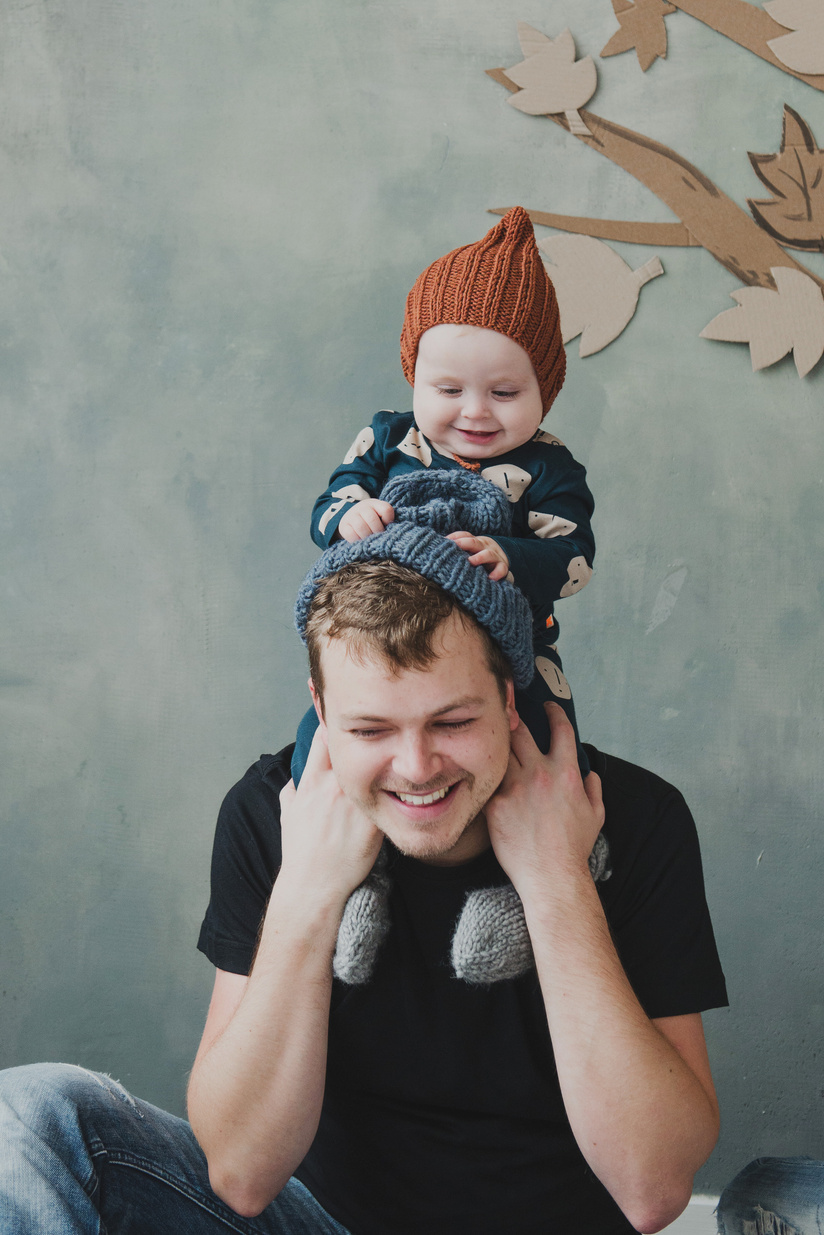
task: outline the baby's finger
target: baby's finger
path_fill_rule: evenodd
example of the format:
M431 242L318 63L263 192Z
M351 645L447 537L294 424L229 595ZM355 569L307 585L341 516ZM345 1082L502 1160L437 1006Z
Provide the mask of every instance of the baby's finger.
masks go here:
M469 564L474 565L482 566L488 569L490 579L494 581L504 578L507 572L506 568L495 551L489 548L485 548L469 557ZM492 567L491 571L488 567Z
M453 541L463 550L469 552L476 550L480 547L480 543L475 536L463 531L457 531L448 534L446 538Z
M387 502L375 499L373 508L378 515L383 525L385 526L394 521L395 515L393 506Z

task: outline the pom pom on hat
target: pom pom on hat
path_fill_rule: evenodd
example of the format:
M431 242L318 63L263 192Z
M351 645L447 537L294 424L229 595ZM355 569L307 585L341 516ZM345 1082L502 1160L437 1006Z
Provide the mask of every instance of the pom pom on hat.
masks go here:
M428 329L441 324L464 324L494 330L513 339L528 353L537 377L545 413L564 384L566 362L556 293L536 247L533 226L524 208L514 207L479 241L456 249L433 262L418 278L409 293L401 339L401 362L406 379L413 386L419 339Z

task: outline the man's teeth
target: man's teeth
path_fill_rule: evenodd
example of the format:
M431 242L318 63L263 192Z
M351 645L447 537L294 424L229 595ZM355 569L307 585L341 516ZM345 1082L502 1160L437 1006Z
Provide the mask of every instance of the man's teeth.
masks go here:
M415 795L398 792L396 796L403 802L409 804L417 806L425 806L444 798L448 792L450 787L445 788L427 795Z

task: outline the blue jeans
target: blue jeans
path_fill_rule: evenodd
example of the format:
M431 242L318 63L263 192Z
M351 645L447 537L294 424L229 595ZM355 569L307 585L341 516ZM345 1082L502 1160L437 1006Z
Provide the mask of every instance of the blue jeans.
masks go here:
M278 1196L257 1219L242 1219L215 1195L209 1186L206 1160L187 1122L130 1096L115 1080L72 1065L42 1064L0 1071L0 1227L4 1235L181 1235L225 1235L228 1231L249 1235L347 1235L345 1228L328 1215L299 1181L291 1179Z
M719 1235L819 1235L824 1229L824 1162L805 1157L758 1158L743 1169L723 1191L717 1208Z

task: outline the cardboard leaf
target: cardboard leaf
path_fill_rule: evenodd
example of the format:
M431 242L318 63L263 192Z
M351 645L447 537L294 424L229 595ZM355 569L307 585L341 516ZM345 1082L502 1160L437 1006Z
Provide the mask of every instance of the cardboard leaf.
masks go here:
M523 61L507 71L509 78L522 89L508 100L511 105L525 113L533 115L556 114L576 110L584 105L594 94L597 84L597 70L591 56L577 61L574 40L569 30L564 30L556 39L547 38L545 44L531 36L539 34L530 27L526 45L532 49Z
M792 29L792 33L770 40L768 46L783 64L797 72L809 74L824 74L824 4L819 0L772 0L763 6L770 16L781 25Z
M658 57L665 58L667 50L667 38L664 17L676 11L675 6L663 0L620 0L611 0L620 27L600 53L601 57L616 55L634 48L642 70L646 71Z
M563 339L565 343L581 333L579 356L585 357L602 349L620 335L634 314L640 290L644 283L664 272L657 256L637 270L633 270L618 254L602 241L582 235L566 235L547 238L539 242L539 247L550 260L549 272L558 298Z
M550 37L525 22L518 22L517 31L522 53L525 58L540 52L547 44L552 42Z
M746 288L730 294L739 307L722 312L701 331L701 337L717 340L749 343L752 367L756 371L775 363L792 349L799 376L805 376L824 354L824 297L816 282L801 271L778 266L771 271L778 291L762 288Z
M748 154L752 165L763 184L775 194L775 198L760 200L749 199L748 203L755 219L765 230L780 241L793 247L811 250L824 250L824 152L818 148L810 127L797 112L785 104L781 149L779 154Z

